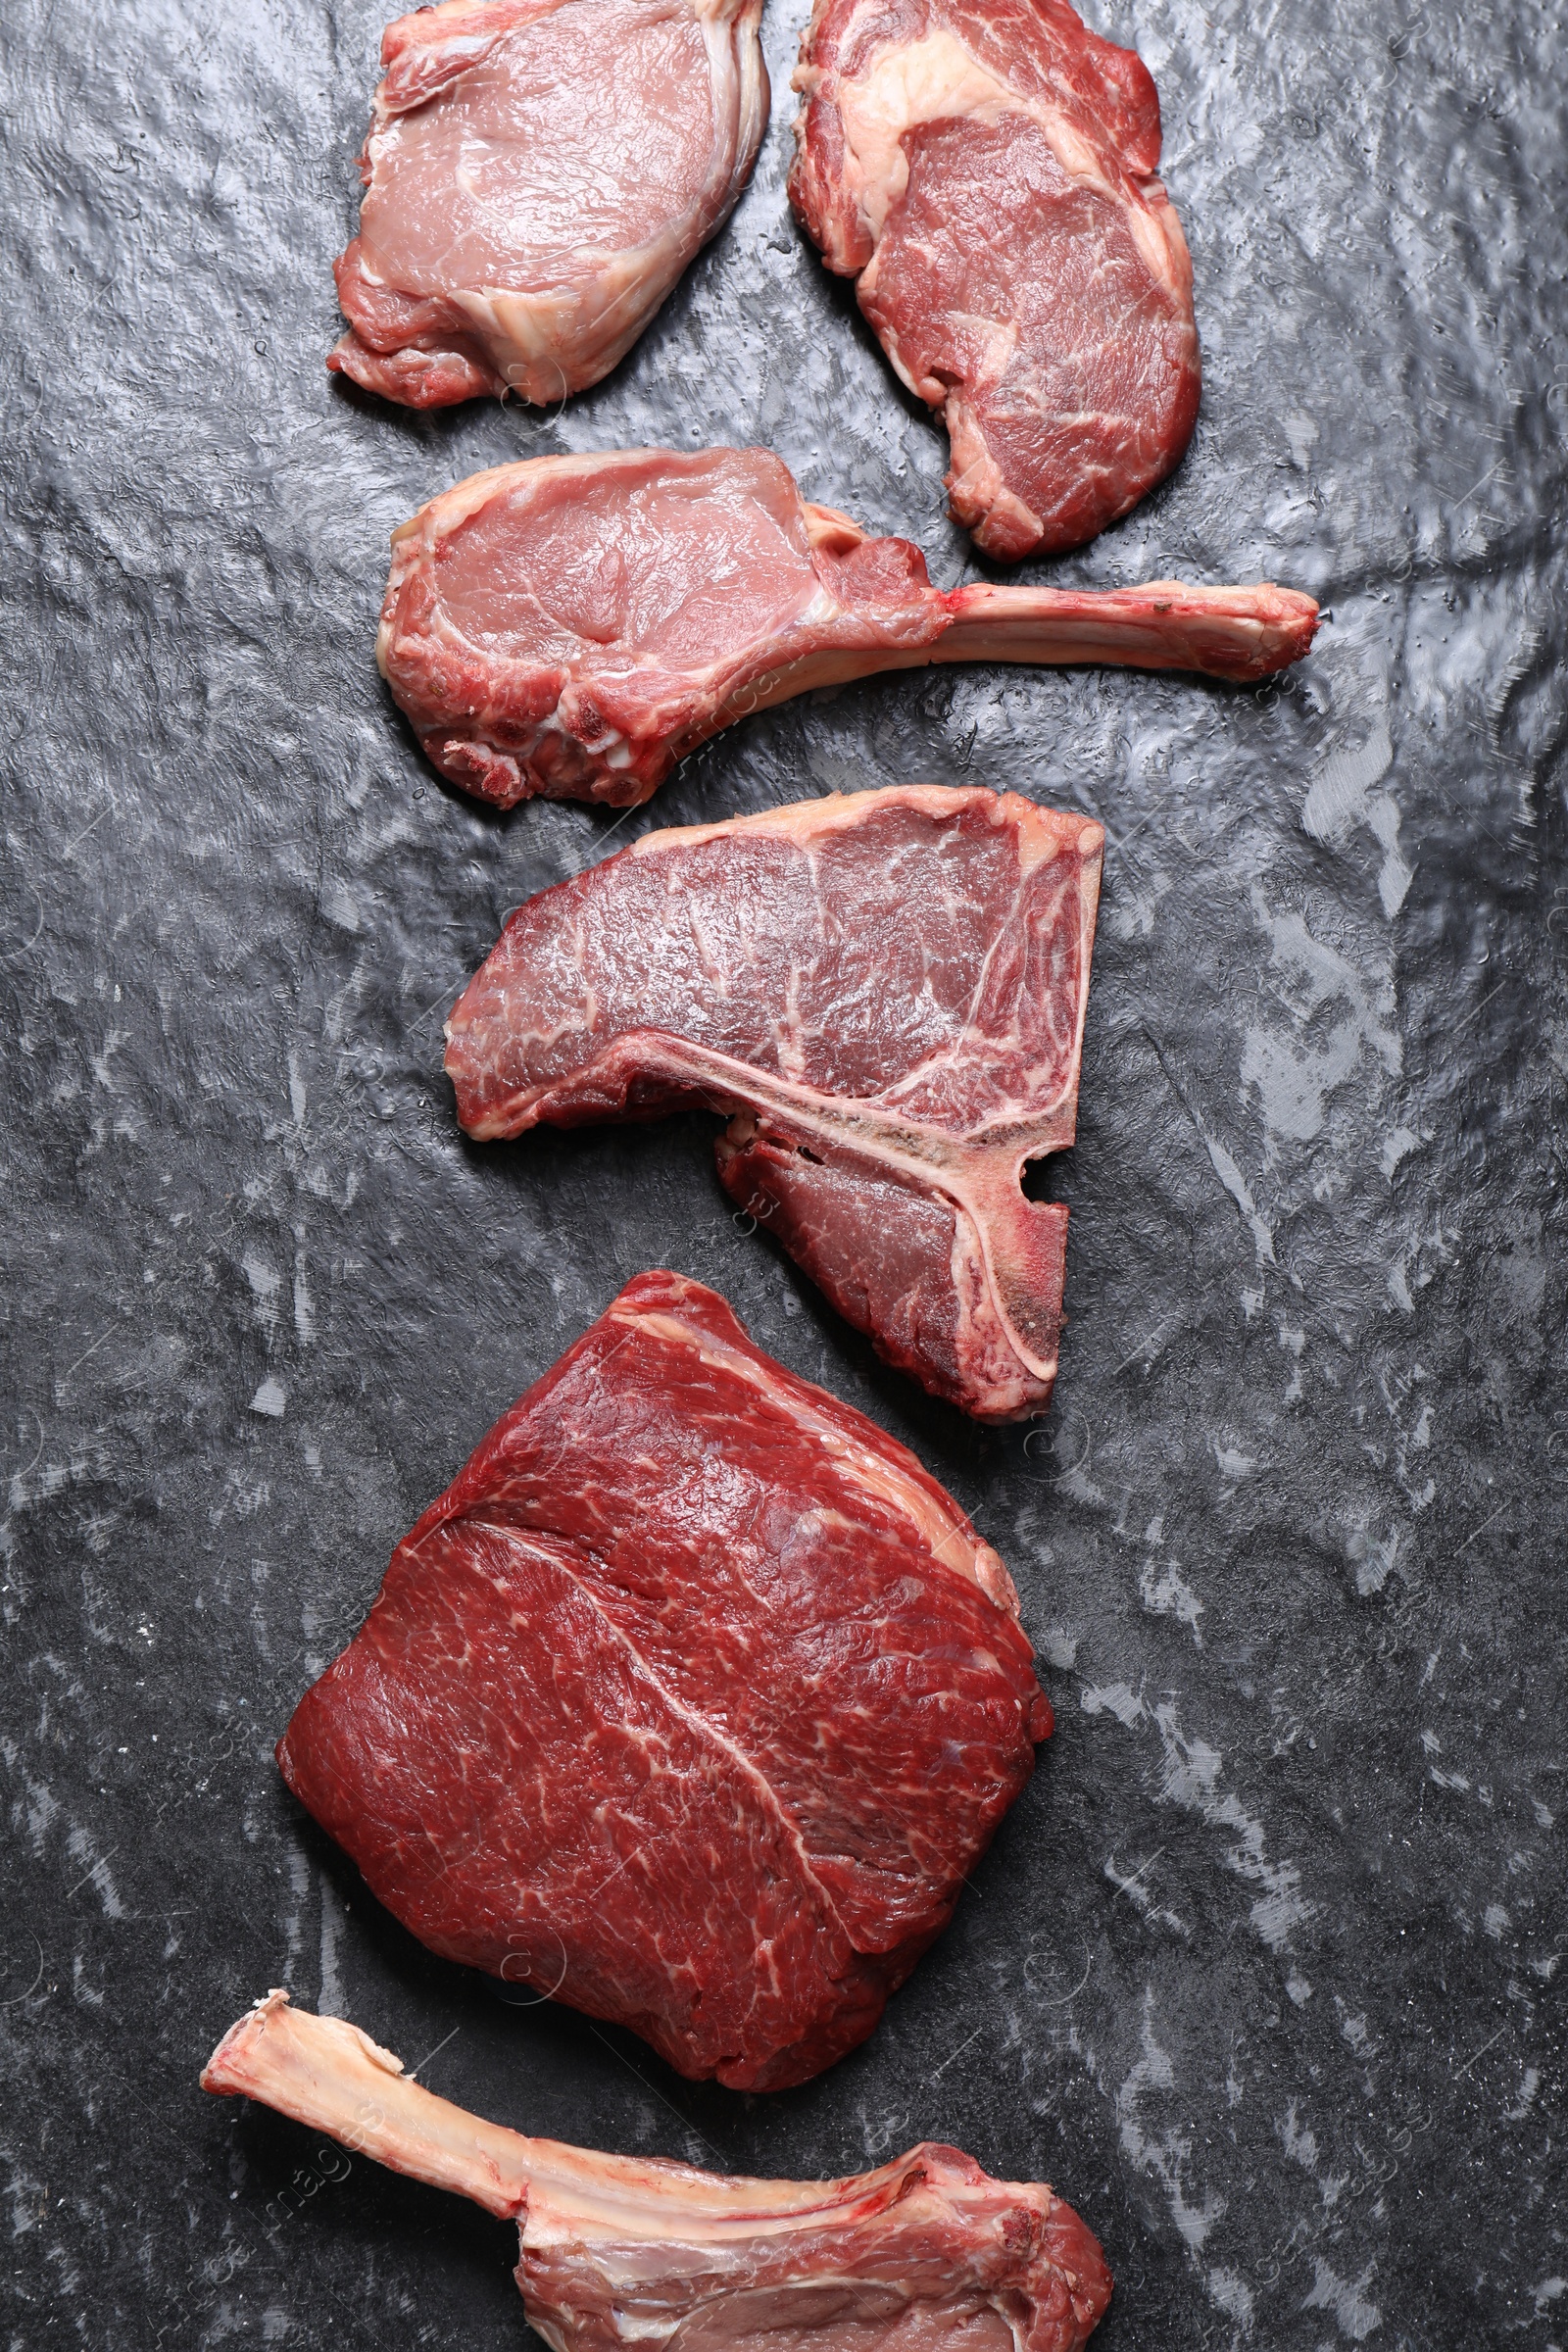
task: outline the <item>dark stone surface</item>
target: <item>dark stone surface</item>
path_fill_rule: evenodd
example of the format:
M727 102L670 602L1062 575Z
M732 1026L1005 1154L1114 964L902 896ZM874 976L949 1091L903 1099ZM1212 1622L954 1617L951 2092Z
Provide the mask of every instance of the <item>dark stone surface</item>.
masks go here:
M945 583L968 559L940 512L945 448L789 222L782 192L799 5L769 9L776 115L753 191L616 378L550 419L477 406L423 422L344 394L322 371L380 19L370 2L15 1L6 13L4 819L4 1582L6 2346L481 2346L521 2340L506 2229L359 2162L328 2182L305 2134L196 2089L213 2038L269 1984L363 2021L451 2096L547 2133L768 2172L836 2172L927 2133L1061 2187L1102 2236L1119 2281L1104 2352L1567 2344L1562 1516L1568 1490L1560 1134L1568 1057L1561 553L1568 332L1561 9L1105 0L1095 21L1143 46L1165 101L1168 180L1193 241L1207 376L1197 444L1177 478L1059 578L1272 576L1318 592L1334 618L1301 673L1254 696L1138 676L958 673L896 679L784 709L710 745L630 821L544 806L496 822L437 787L376 681L369 651L388 530L434 489L512 455L673 438L770 442L814 495L920 538ZM953 1928L859 2054L804 2091L764 2101L680 2084L634 2042L553 2009L511 2008L403 1936L285 1797L270 1750L298 1693L361 1617L394 1541L505 1406L639 1267L663 1261L717 1284L762 1343L914 1444L1010 1561L1060 1727ZM441 1015L512 904L649 826L907 777L980 778L1102 814L1112 832L1077 1146L1049 1179L1072 1209L1068 1332L1054 1414L1038 1434L981 1434L885 1373L763 1242L740 1234L710 1174L709 1121L466 1147L439 1071Z

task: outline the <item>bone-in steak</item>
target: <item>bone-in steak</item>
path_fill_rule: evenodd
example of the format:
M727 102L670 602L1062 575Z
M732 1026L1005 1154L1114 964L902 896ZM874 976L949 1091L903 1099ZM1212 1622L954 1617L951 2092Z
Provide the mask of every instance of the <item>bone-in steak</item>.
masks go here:
M721 1180L890 1361L978 1418L1007 1421L1045 1408L1055 1373L1067 1210L1023 1197L1024 1164L1071 1143L1102 844L1100 825L986 790L905 787L814 801L714 825L660 832L520 907L449 1019L447 1059L463 1126L480 1138L514 1136L541 1121L565 1125L700 1104L736 1115L717 1148Z
M430 1948L641 2033L677 2071L746 2088L781 2087L813 2076L870 2034L888 1997L945 1923L1052 1725L1005 1571L950 1496L871 1422L790 1374L756 1348L718 1296L671 1273L637 1278L502 1421L396 1551L365 1628L299 1704L277 1752L287 1784L358 1863L373 1892Z
M602 378L630 348L698 250L726 220L750 173L768 110L768 86L758 38L762 0L446 0L392 23L382 40L383 73L361 164L366 184L359 233L335 266L340 302L352 324L327 363L376 393L420 409L507 391L548 405Z
M989 554L1004 560L1078 546L1125 512L1178 464L1196 422L1200 383L1190 260L1181 227L1156 174L1161 139L1156 89L1138 56L1093 35L1065 0L816 0L795 82L807 100L798 122L791 200L832 270L858 278L858 301L903 381L944 416L952 445L951 511Z
M958 2149L926 2143L859 2178L811 2182L716 2177L677 2163L598 2153L508 2131L434 2095L404 2075L400 2061L348 2022L296 2012L276 1990L229 2030L200 2078L209 2092L253 2097L402 2174L467 2197L520 2230L516 2277L530 2324L556 2352L1078 2352L1104 2310L1112 2285L1099 2245L1076 2213L1044 2184L995 2181Z
M463 789L504 807L533 795L631 805L647 799L686 753L735 719L809 689L888 669L974 660L1196 670L1243 683L1286 666L1308 651L1319 615L1311 598L1270 586L1203 588L1165 582L1102 593L975 584L943 594L931 586L920 550L902 538L872 539L845 514L804 502L782 462L762 450L646 451L529 461L480 473L434 500L396 532L377 643L379 666L436 766Z

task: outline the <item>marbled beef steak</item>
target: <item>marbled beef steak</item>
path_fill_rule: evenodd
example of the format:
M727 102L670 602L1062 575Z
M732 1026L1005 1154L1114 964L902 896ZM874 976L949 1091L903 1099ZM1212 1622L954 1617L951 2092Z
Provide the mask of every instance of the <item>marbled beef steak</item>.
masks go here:
M533 795L629 806L647 800L686 753L735 719L808 690L889 669L972 661L1190 669L1244 683L1287 666L1310 648L1319 612L1311 598L1270 586L1202 588L1163 581L1103 593L974 583L944 594L931 586L922 553L906 539L872 538L846 514L803 501L788 468L765 450L636 450L522 462L475 475L430 502L396 532L376 647L380 669L436 767L465 790L505 808Z
M449 1019L447 1059L463 1126L482 1139L699 1104L732 1115L717 1150L720 1179L891 1362L977 1418L1003 1422L1045 1409L1056 1369L1067 1210L1022 1194L1025 1164L1071 1143L1102 845L1098 823L1042 809L1015 795L929 786L830 797L717 824L660 832L520 907Z
M856 278L858 303L903 381L944 416L952 446L951 511L991 556L1005 560L1076 547L1123 514L1179 463L1197 419L1200 380L1190 258L1180 224L1157 176L1161 125L1154 83L1137 56L1091 33L1066 0L817 0L803 45L792 202L831 270Z
M398 1547L366 1626L300 1703L277 1751L284 1778L398 1918L431 1948L636 2030L680 2073L747 2088L784 2087L816 2074L872 2032L888 1997L949 1919L963 1882L1033 1769L1033 1746L1052 1727L1006 1572L950 1496L871 1422L790 1374L752 1345L721 1298L672 1273L643 1274L492 1431L456 1481Z
M252 2097L407 2176L466 2196L519 2228L517 2280L531 2327L555 2352L1078 2352L1104 2310L1112 2285L1099 2245L1076 2213L1044 2184L995 2181L958 2149L926 2143L861 2177L810 2182L716 2177L674 2162L598 2153L521 2134L468 2113L408 2080L398 2059L348 2022L298 2012L275 1990L229 2030L201 2076L208 2091Z
M758 38L762 0L446 0L393 22L382 38L383 71L360 166L366 184L359 232L335 266L340 302L351 323L327 365L385 397L420 409L507 391L546 405L600 380L630 348L698 250L726 220L749 176L767 115L768 86Z

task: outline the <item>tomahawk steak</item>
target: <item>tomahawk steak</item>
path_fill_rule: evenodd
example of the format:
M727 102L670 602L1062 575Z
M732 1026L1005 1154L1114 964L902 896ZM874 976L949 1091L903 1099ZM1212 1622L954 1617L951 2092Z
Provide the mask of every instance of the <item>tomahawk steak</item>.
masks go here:
M277 1752L284 1779L405 1926L434 1950L637 2031L679 2072L744 2088L779 2088L815 2075L872 2032L887 1999L949 1919L963 1882L1033 1769L1033 1746L1052 1727L1006 1572L950 1496L871 1422L790 1374L756 1348L717 1295L669 1272L643 1274L509 1413L398 1548L365 1628L300 1702Z
M1100 825L978 788L902 787L798 804L757 816L655 834L520 907L449 1019L447 1059L463 1127L480 1139L697 1104L734 1115L717 1148L720 1178L740 1207L764 1225L889 1361L980 1419L1001 1422L1044 1409L1055 1375L1067 1210L1024 1198L1024 1164L1071 1143L1102 844Z
M1124 513L1179 463L1196 421L1200 381L1190 259L1181 226L1156 174L1161 139L1157 93L1140 58L1092 34L1066 0L816 0L794 84L805 96L789 191L797 212L833 271L857 278L858 303L903 381L945 416L952 447L951 511L990 555L1004 560L1078 546Z
M633 805L647 799L685 754L736 718L808 690L883 670L971 660L1191 669L1241 682L1285 667L1308 650L1318 617L1310 598L1269 586L1206 589L1167 582L1099 593L974 584L944 594L931 587L919 549L900 538L872 539L845 514L804 502L782 462L762 450L645 451L533 460L479 474L434 500L396 532L376 649L381 669L435 766L463 789L506 808L531 795Z
M360 167L366 183L359 232L335 267L340 303L351 323L327 364L371 390L418 409L509 392L547 406L601 379L634 343L698 250L725 221L749 176L767 115L768 87L758 36L762 0L446 0L395 21L382 37L383 72Z
M1112 2287L1100 2246L1075 2212L1045 2185L995 2181L958 2149L927 2143L862 2177L814 2182L717 2177L671 2161L602 2154L514 2132L439 2098L406 2076L399 2060L351 2024L296 2011L274 1990L227 2032L200 2078L206 2090L256 2099L401 2174L466 2196L520 2230L516 2277L529 2322L554 2352L1078 2352L1103 2312Z

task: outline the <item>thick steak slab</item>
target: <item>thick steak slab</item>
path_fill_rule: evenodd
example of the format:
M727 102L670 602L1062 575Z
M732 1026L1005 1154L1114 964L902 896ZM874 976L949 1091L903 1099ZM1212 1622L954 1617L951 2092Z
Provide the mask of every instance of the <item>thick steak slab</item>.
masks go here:
M872 1423L791 1375L752 1345L722 1298L671 1273L644 1274L501 1422L397 1550L366 1627L301 1701L277 1751L287 1784L359 1865L374 1893L430 1948L635 2029L683 2074L760 2089L805 2081L866 2036L894 1988L949 1919L962 1883L1033 1769L1033 1744L1052 1728L1005 1570L948 1494Z
M557 2352L1078 2352L1103 2312L1112 2287L1100 2246L1077 2214L1045 2184L997 2181L958 2149L925 2142L864 2176L815 2182L720 2177L662 2160L611 2155L520 2134L440 2099L404 2075L400 2061L351 2024L291 2009L286 1992L273 1991L225 2034L200 2078L211 2093L253 2097L402 2174L466 2196L519 2228L517 2278L530 2324Z
M1193 669L1244 683L1285 666L1308 651L1319 615L1311 598L1270 586L1202 588L1165 581L1106 593L972 584L944 594L931 586L920 550L901 538L872 539L847 515L804 502L783 463L763 450L642 451L528 461L477 474L432 501L396 532L377 642L377 662L434 764L466 791L504 807L533 795L631 805L647 799L685 754L731 721L807 690L888 669L972 660Z
M749 176L768 111L768 86L758 38L762 0L446 0L393 22L382 38L383 71L360 166L366 184L359 233L334 267L341 305L352 325L326 363L370 390L418 409L509 392L547 405L600 380L629 349L699 249L726 220Z
M1067 1210L1023 1197L1025 1163L1071 1143L1102 845L1099 825L979 788L902 787L795 805L763 815L659 833L520 907L450 1018L446 1060L464 1128L482 1139L696 1104L734 1114L717 1151L722 1181L891 1362L978 1418L1004 1421L1043 1410L1054 1380Z
M1078 546L1124 513L1179 462L1196 423L1200 382L1190 259L1178 219L1156 175L1161 144L1157 93L1139 58L1092 34L1065 0L816 0L795 82L805 96L790 185L795 208L833 270L858 278L858 301L903 381L944 416L952 443L951 510L990 555L1004 560Z

